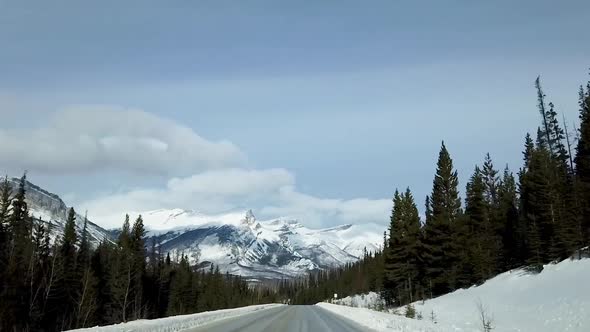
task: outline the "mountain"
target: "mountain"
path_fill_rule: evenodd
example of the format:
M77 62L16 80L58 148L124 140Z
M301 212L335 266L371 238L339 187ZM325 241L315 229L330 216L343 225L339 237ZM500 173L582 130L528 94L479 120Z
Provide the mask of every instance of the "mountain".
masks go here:
M36 221L45 223L49 225L50 233L53 241L62 236L64 230L67 217L67 213L69 208L58 195L49 192L27 181L25 185L26 195L26 201L31 215ZM94 248L104 239L110 240L111 237L108 231L92 222L88 221L87 229L89 236L89 241ZM81 236L85 217L77 213L76 216L76 230L80 238ZM14 178L9 181L13 191L16 191L20 183L20 179Z
M243 211L218 215L207 215L192 210L172 209L150 211L142 213L132 213L132 217L141 214L148 233L146 237L146 247L150 247L153 240L160 244L163 255L169 254L173 260L179 260L181 255L187 255L191 263L207 269L212 263L219 267L221 271L256 279L271 279L292 277L314 270L337 266L355 261L362 257L365 251L376 251L382 244L383 227L375 224L345 225L323 229L313 229L305 227L297 219L281 218L259 222L251 211ZM28 182L26 186L26 197L31 215L37 220L51 224L51 233L54 240L63 234L68 208L60 197ZM106 230L89 220L88 225L89 238L93 246L105 239L112 241L120 230ZM84 216L77 214L76 226L79 236L83 227ZM19 179L12 179L11 184L16 191Z
M356 261L363 256L365 250L374 252L380 247L382 240L382 227L374 224L356 225L345 225L324 229L309 229L296 220L282 218L265 221L258 221L251 211L218 216L206 216L197 212L176 209L174 210L158 210L144 213L143 217L147 228L152 229L149 236L162 245L162 251L170 254L174 260L184 254L188 256L191 263L205 267L212 263L219 267L222 271L249 277L270 279L292 277L312 270L333 267ZM162 227L173 227L172 230L157 230Z

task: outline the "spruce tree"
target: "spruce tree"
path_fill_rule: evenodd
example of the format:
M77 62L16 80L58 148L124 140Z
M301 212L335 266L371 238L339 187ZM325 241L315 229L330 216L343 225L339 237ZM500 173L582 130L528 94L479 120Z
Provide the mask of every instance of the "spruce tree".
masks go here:
M131 240L130 219L128 214L126 214L124 223L122 227L121 233L119 234L118 241L118 245L123 248L129 248L131 244L130 243Z
M9 244L7 278L6 282L5 295L3 301L10 312L2 323L13 327L17 330L26 330L30 328L29 324L30 320L30 284L32 276L31 270L32 264L33 247L31 238L32 232L32 220L29 214L26 198L27 177L25 173L21 178L11 203L12 207L11 213L8 219L8 227L11 234Z
M93 320L97 305L97 289L98 280L96 275L91 266L91 251L88 230L88 219L86 214L84 221L80 243L77 257L76 270L76 274L78 278L78 285L76 297L76 327L85 327Z
M488 248L489 252L487 255L491 264L489 267L491 275L500 272L500 268L502 247L502 235L504 230L505 222L500 212L500 204L499 195L500 179L498 175L499 172L495 169L489 153L487 153L485 157L482 169L482 174L485 186L484 194L488 221L489 229L487 241L489 246Z
M494 233L490 219L490 211L486 199L486 184L484 176L480 168L476 166L474 172L466 186L466 191L465 212L466 216L465 221L467 225L466 234L467 239L464 243L467 245L466 251L470 253L468 261L473 268L473 282L482 282L491 276L495 262L492 242L492 238Z
M76 304L78 297L78 292L80 277L77 272L77 252L76 247L78 240L76 230L76 214L74 208L70 208L68 212L63 235L59 245L59 255L62 275L60 279L60 296L62 301L64 301L64 305L60 307L61 313L61 320L66 328L75 327L76 313Z
M132 294L134 298L133 315L135 319L143 318L144 313L143 310L144 306L143 299L143 283L145 276L145 262L146 256L144 240L145 230L142 218L140 214L134 223L131 232L131 237L130 241L131 245L132 273Z
M504 223L501 234L502 242L502 264L499 269L502 271L518 267L524 264L525 246L524 241L525 235L525 231L520 222L519 215L518 206L517 185L514 177L507 165L504 170L502 180L499 189L499 199L500 203L499 210L499 214Z
M457 219L461 216L461 203L458 191L458 174L453 168L452 160L443 141L440 151L435 178L433 182L433 190L430 199L430 206L432 213L430 220L424 225L424 251L428 287L433 295L443 294L457 287L457 281L459 253L455 231Z
M9 222L11 206L11 200L12 192L10 184L7 177L0 182L0 318L7 316L10 309L4 300L8 290L8 283L7 283L9 264L9 252L11 239L9 229ZM2 325L0 325L1 330Z
M579 228L584 246L590 246L590 81L585 92L580 86L579 101L580 112L579 110L580 127L575 159L577 188L579 193L579 198L581 213L581 220Z
M405 193L400 195L397 189L394 196L394 205L391 218L390 233L389 243L385 252L384 271L384 279L383 284L385 299L388 304L392 304L393 297L397 299L398 304L407 303L412 302L419 292L420 286L419 280L420 268L422 264L421 255L421 229L419 214L409 187ZM367 253L364 258L367 259Z

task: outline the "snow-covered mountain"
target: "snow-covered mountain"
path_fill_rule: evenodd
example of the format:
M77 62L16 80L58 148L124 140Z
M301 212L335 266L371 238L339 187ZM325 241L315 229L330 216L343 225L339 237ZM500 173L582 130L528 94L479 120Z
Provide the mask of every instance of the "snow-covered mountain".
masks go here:
M312 229L304 226L296 220L285 218L280 218L267 221L257 221L252 211L242 211L219 215L207 215L190 210L172 209L130 214L132 218L141 213L148 233L145 246L150 247L153 238L160 244L164 254L170 253L172 260L178 259L182 255L187 255L191 263L206 268L212 263L220 267L220 271L258 279L268 279L292 277L312 270L332 267L355 261L362 257L364 250L375 251L381 246L383 227L375 224L345 225L323 229ZM68 208L61 198L31 183L27 183L26 194L29 209L33 218L51 224L52 237L56 238L63 233ZM88 229L92 244L96 245L105 238L111 240L117 234L117 230L106 230L89 220ZM84 216L77 214L77 229L80 235L83 226ZM11 183L16 191L18 179L12 179Z
M151 230L150 235L160 241L164 252L169 252L173 260L183 254L188 256L192 264L201 264L214 263L223 271L244 276L258 278L277 278L292 277L311 270L333 267L358 260L365 251L376 251L382 242L382 227L374 224L356 225L345 225L324 229L311 229L304 226L296 220L282 218L266 221L257 221L252 211L216 216L206 216L193 211L177 210L157 210L143 214L146 227ZM173 230L161 230L166 226L172 226Z
M49 192L29 182L25 184L26 200L31 215L36 221L46 223L49 227L52 239L55 240L63 234L67 213L69 208L58 195ZM97 246L99 242L105 239L110 239L109 232L101 227L89 221L87 227L90 242L92 246ZM76 229L80 237L84 223L84 216L80 215L77 210L76 219ZM15 193L21 180L14 178L9 181L13 191Z

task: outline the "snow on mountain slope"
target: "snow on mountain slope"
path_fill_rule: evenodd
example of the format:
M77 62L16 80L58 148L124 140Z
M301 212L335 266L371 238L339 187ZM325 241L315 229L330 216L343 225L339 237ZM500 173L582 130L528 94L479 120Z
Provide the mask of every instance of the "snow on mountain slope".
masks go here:
M184 254L188 256L191 263L215 263L222 271L249 277L274 278L292 277L311 270L336 266L355 261L362 257L365 248L369 251L377 250L381 241L381 227L377 225L346 225L325 229L309 229L293 219L278 219L258 222L251 211L217 216L207 216L193 211L175 210L158 210L144 213L145 226L151 229L149 234L162 243L163 252L169 252L174 260ZM173 228L166 232L165 227Z
M220 267L221 271L256 279L293 277L316 269L332 267L358 260L363 255L365 248L369 251L376 251L382 243L382 227L374 224L354 225L345 225L324 229L309 229L294 219L281 218L268 221L257 221L251 210L217 215L206 215L195 211L178 209L165 210L161 209L140 213L128 213L132 219L141 214L148 231L146 245L149 249L152 238L159 242L164 253L170 253L172 259L179 260L181 255L187 255L191 263L206 268L212 263ZM51 234L54 240L63 234L68 208L61 198L31 183L26 183L26 197L31 215L37 220L50 224ZM104 239L110 240L119 230L108 231L89 221L88 228L91 243L95 246ZM77 214L76 226L79 236L82 232L84 216ZM19 179L13 179L10 184L16 189Z
M161 209L140 213L142 212L132 213L130 215L137 215L141 214L146 228L155 233L177 229L195 228L201 226L209 224L238 225L244 216L243 212L230 213L219 215L205 215L193 210L173 209Z
M29 182L25 184L26 200L30 214L33 218L39 222L44 222L49 228L52 241L54 241L62 235L65 227L65 222L67 218L68 208L61 198L55 194L49 192ZM89 221L87 227L90 242L92 246L97 246L102 240L111 238L108 231ZM84 217L78 213L76 215L76 229L79 236L81 235L84 223ZM20 180L15 178L10 180L9 179L13 192L17 190Z

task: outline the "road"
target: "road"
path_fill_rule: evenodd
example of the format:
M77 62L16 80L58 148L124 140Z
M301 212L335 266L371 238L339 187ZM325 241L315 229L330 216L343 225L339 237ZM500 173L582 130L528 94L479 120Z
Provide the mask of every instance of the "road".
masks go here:
M348 319L332 313L322 308L315 306L282 306L280 307L268 309L238 317L225 319L195 328L186 331L195 332L271 332L277 331L280 332L369 332L371 330L356 323Z

